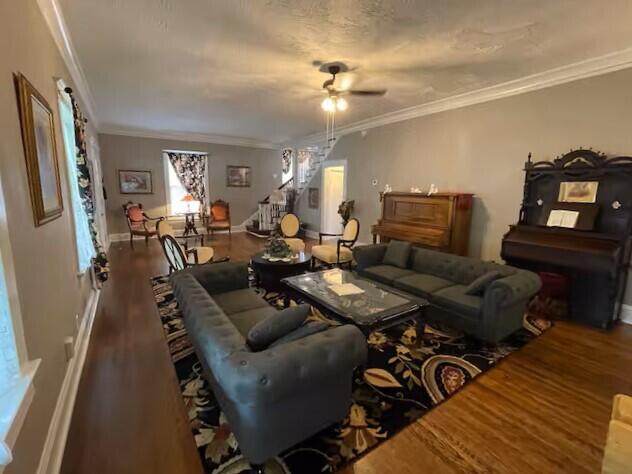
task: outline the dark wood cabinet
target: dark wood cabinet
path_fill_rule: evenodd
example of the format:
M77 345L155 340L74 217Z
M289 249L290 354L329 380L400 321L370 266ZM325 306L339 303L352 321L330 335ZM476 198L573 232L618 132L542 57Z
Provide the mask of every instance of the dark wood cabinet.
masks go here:
M372 226L373 241L387 242L391 239L409 241L415 245L460 255L466 255L468 251L473 194L463 193L438 193L430 196L419 193L392 192L379 194L382 207L382 215L376 224Z
M530 155L525 167L524 195L518 223L511 226L503 238L501 256L508 264L539 272L553 272L567 277L570 283L568 298L569 319L607 329L619 316L628 274L632 241L632 157L608 158L591 150L581 150L570 152L552 161L532 162ZM595 201L596 215L590 219L594 222L590 231L546 226L548 215L553 207L558 208L560 182L590 181L599 183Z

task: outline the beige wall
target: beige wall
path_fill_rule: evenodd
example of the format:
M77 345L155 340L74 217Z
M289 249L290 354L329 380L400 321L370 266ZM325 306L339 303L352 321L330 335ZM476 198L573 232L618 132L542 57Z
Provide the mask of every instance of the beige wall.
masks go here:
M101 156L103 171L108 197L107 205L108 213L107 218L110 234L128 232L122 211L122 204L130 200L142 203L148 214L158 216L167 215L163 150L176 150L206 152L209 156L209 177L208 190L211 200L220 198L230 203L232 224L239 225L256 210L258 201L264 198L281 184L281 166L280 151L247 147L232 146L149 138L143 138L102 134L100 138ZM134 169L151 170L152 174L154 193L149 195L128 195L119 193L118 169ZM252 167L252 187L246 188L226 187L226 165L243 165Z
M412 185L426 190L434 182L441 191L459 191L476 193L469 254L499 260L501 240L509 225L517 220L522 194L523 168L528 152L532 152L535 160L549 159L578 146L592 147L609 155L632 155L632 69L623 71L566 84L504 99L410 120L368 130L364 138L360 132L341 137L334 150L335 159L348 159L348 198L356 200L356 214L362 225L361 241L370 242L370 227L379 217L378 193L387 182L396 190L409 190ZM299 205L300 215L316 229L319 225L319 212L307 210L307 192ZM626 301L632 305L632 279L630 279ZM310 186L318 186L321 180L317 176ZM374 177L380 182L375 188L370 184Z
M62 78L70 85L70 78L37 5L35 0L21 0L0 2L0 16L3 20L0 32L0 167L0 177L4 189L13 254L27 350L30 358L41 358L42 362L35 379L35 397L14 449L14 461L4 471L8 474L33 474L36 469L67 366L63 342L65 337L76 335L75 314L81 315L90 290L89 277L77 277L77 266L62 137L60 129L55 78ZM54 110L57 147L61 174L64 208L62 217L40 227L35 228L33 221L13 78L13 72L22 72L43 95Z

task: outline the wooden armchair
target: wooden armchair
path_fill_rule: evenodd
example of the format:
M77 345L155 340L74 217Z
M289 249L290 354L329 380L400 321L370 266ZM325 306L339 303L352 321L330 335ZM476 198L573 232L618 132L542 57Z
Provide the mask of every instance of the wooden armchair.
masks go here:
M156 231L158 239L170 234L183 248L186 253L195 248L200 261L207 261L213 258L213 249L209 247L204 247L204 236L198 234L176 235L175 229L172 226L165 218L156 223Z
M161 244L166 258L169 265L169 273L176 271L182 270L188 267L199 264L208 264L229 261L229 257L214 259L214 249L209 247L202 247L184 248L175 237L169 234L165 234L160 239Z
M134 249L134 236L143 236L147 246L149 238L157 234L156 233L155 222L159 222L165 218L159 217L156 218L148 216L143 210L142 204L130 201L122 206L130 234L130 244L132 249Z
M204 222L207 232L212 236L214 231L219 230L228 230L230 239L231 233L230 208L228 203L222 200L217 200L210 204L210 214L205 216L204 217Z
M355 218L351 218L345 226L342 234L319 233L319 245L313 246L311 250L312 256L312 267L313 269L317 260L329 266L335 265L340 266L346 262L350 269L353 258L353 254L351 249L358 239L360 226L359 221ZM326 236L335 237L341 237L337 240L335 245L331 244L322 244L322 238Z

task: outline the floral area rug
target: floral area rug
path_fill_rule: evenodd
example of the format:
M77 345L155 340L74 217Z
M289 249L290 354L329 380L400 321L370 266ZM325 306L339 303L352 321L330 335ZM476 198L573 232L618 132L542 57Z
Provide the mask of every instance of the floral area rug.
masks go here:
M314 473L333 472L387 439L463 388L466 384L539 335L550 326L549 321L526 315L522 329L497 346L486 345L461 333L416 322L410 322L382 331L375 331L368 338L368 362L362 377L357 377L353 384L352 403L348 416L341 422L282 453L268 464L266 473ZM246 471L250 466L240 453L238 444L224 415L202 375L202 369L187 337L182 318L166 276L152 277L153 291L189 417L190 426L207 474L234 474ZM338 324L313 308L310 318L329 321L333 325ZM280 295L266 295L269 303L282 308Z

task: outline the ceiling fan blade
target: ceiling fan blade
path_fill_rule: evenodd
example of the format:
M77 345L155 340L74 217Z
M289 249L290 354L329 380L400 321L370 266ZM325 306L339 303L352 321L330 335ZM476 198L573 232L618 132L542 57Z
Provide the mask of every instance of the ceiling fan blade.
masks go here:
M382 96L386 94L387 90L385 89L382 89L378 90L351 90L345 91L348 93L352 95L365 96Z

